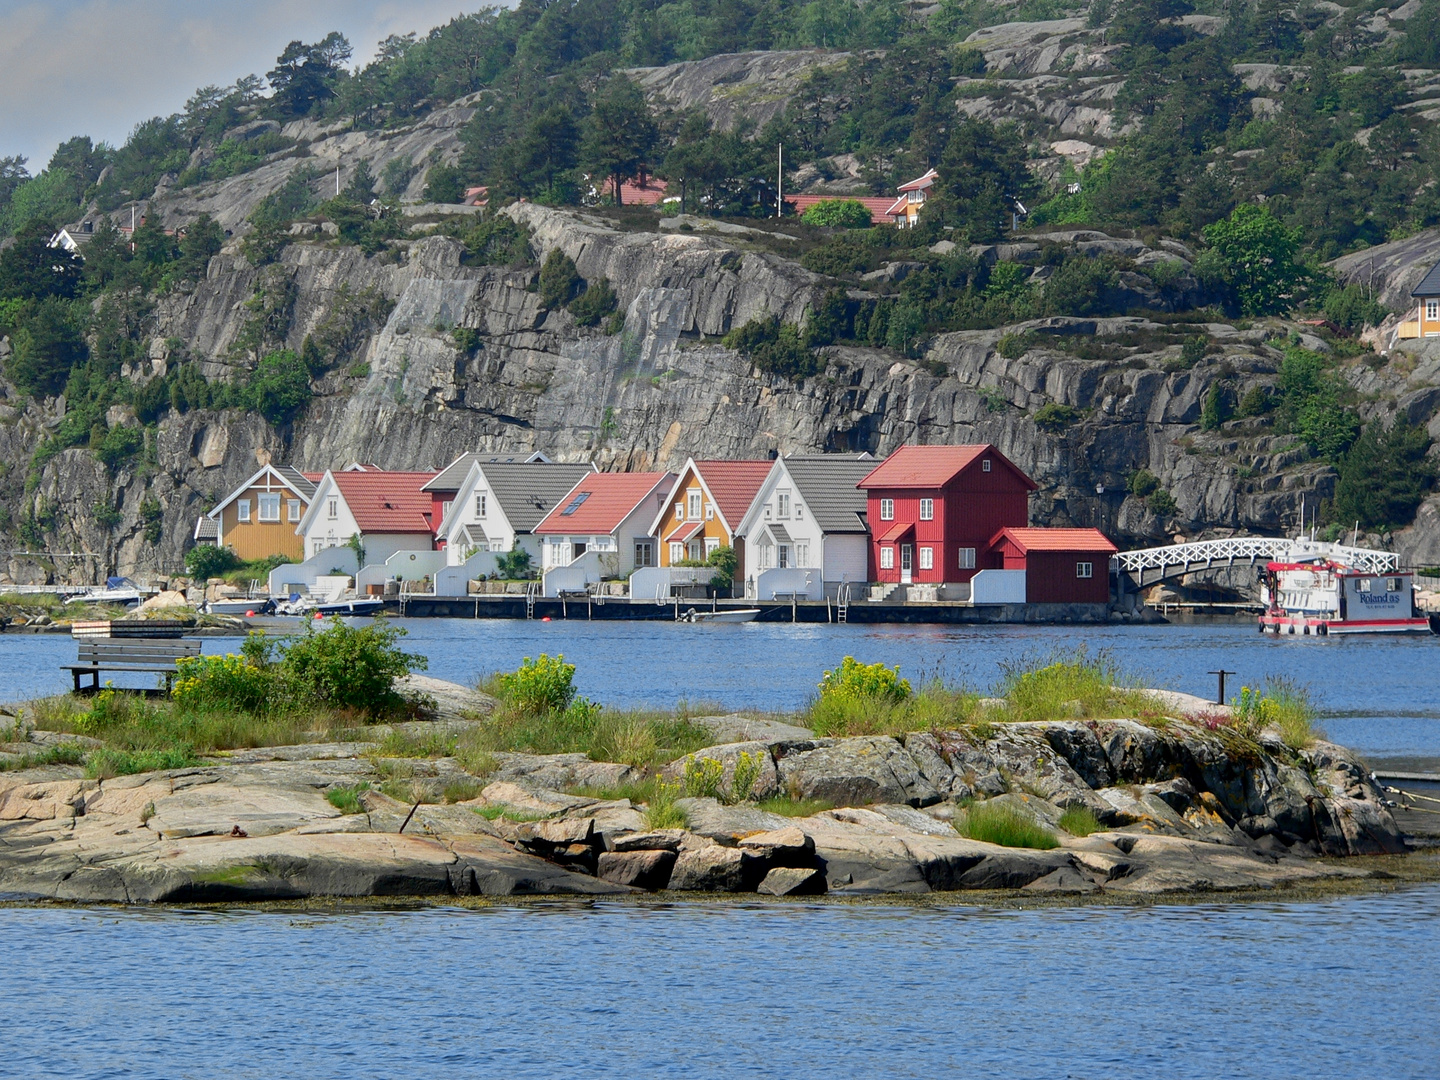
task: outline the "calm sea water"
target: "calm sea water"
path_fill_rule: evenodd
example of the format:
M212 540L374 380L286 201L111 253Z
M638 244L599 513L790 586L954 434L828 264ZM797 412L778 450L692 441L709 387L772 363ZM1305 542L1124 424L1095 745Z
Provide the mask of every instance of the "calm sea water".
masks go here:
M1440 1057L1439 935L1440 885L1306 903L1020 910L800 904L572 905L335 914L27 909L0 910L6 945L0 988L6 1007L3 1074L35 1078L507 1077L1179 1077L1434 1077Z
M428 657L430 675L468 684L489 671L513 669L525 656L559 652L576 665L581 692L606 704L671 706L681 699L740 709L791 710L803 704L823 673L846 655L898 665L911 678L932 673L982 689L992 686L1008 665L1079 647L1109 651L1124 668L1149 684L1213 697L1216 679L1206 672L1222 667L1234 672L1228 693L1281 675L1306 686L1325 715L1323 727L1332 738L1377 759L1440 757L1440 636L1276 639L1260 636L1250 624L1072 627L837 626L772 623L731 626L700 626L662 622L525 621L412 619L395 621L408 631L407 648ZM75 659L75 645L66 636L0 635L0 702L65 690L70 680L58 667ZM207 639L206 652L237 649L237 638Z

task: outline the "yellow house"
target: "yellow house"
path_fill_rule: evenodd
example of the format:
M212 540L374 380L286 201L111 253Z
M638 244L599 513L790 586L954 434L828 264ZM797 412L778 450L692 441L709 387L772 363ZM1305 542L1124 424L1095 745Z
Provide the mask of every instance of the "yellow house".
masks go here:
M743 545L735 532L774 464L770 461L697 461L690 458L651 528L651 533L658 538L657 564L665 568L688 561L702 562L719 547L733 547L743 568ZM734 580L743 581L743 575L738 569Z
M1436 264L1425 276L1411 294L1417 304L1415 320L1402 322L1399 328L1398 338L1405 339L1440 337L1440 264Z
M305 474L294 468L266 465L218 504L207 516L215 525L215 544L231 548L239 558L247 561L281 555L300 563L305 559L303 539L297 532L297 528L315 493L316 484L323 474Z

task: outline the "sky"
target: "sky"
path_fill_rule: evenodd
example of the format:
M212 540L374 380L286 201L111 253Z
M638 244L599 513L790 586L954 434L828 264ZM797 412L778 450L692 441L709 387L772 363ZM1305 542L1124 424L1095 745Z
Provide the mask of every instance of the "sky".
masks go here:
M180 111L196 88L209 84L226 85L247 74L263 75L291 40L315 41L336 28L346 35L355 51L351 63L369 61L378 42L389 34L417 31L420 35L462 13L486 6L485 0L0 0L0 156L25 155L32 175L45 167L57 144L74 135L84 135L119 146L139 121Z

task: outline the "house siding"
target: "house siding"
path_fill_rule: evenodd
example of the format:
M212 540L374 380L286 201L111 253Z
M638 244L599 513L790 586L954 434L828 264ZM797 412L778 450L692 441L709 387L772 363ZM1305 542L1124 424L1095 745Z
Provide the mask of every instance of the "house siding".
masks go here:
M240 559L255 560L281 555L292 561L303 561L303 540L296 532L297 523L288 519L288 501L299 499L295 492L278 484L269 487L259 484L246 490L222 510L219 518L220 532L219 543L232 549ZM259 497L263 494L279 494L281 502L279 522L259 522ZM249 499L251 521L240 522L238 502L243 499ZM308 502L300 500L303 511L308 508Z
M1110 598L1109 557L1105 552L1083 551L1033 551L1023 554L1010 540L1002 540L996 547L1003 569L1026 571L1027 603L1108 603ZM1092 578L1076 578L1076 565L1081 562L1092 563Z

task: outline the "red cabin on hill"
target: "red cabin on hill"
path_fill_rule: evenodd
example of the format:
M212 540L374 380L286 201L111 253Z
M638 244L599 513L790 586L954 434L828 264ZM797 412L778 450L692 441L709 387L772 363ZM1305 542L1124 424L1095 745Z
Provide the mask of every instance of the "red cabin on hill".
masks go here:
M990 546L1003 562L1003 569L1026 571L1026 603L1108 603L1110 594L1109 559L1119 549L1107 538L1094 528L1005 528L994 537Z
M978 570L1000 565L990 553L991 540L1003 529L1023 529L1028 523L1028 494L1038 486L991 444L950 446L905 446L898 449L856 485L867 492L868 519L872 535L871 570L873 581L907 583L968 583Z

